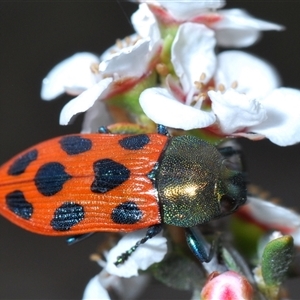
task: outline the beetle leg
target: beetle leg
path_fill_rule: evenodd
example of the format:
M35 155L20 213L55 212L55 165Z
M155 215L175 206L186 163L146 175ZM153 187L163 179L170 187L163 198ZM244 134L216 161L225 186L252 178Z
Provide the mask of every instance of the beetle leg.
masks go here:
M160 134L167 136L171 136L170 135L167 129L164 125L158 124L157 127L157 133Z
M100 126L98 129L98 133L104 134L108 134L112 132L105 126Z
M95 233L93 232L89 232L91 233L81 234L73 236L67 238L66 241L68 245L72 245L83 240L87 238L93 234Z
M162 230L162 226L161 224L157 224L149 227L145 236L145 237L140 240L133 246L130 249L118 256L114 264L117 266L124 263L137 248L142 244L143 244L156 235Z
M190 249L193 253L199 260L201 263L204 262L210 262L214 255L215 255L217 246L218 244L218 238L214 240L211 246L210 247L208 243L206 240L203 236L199 229L195 226L195 227L186 228L185 233L186 231L186 237L187 243Z

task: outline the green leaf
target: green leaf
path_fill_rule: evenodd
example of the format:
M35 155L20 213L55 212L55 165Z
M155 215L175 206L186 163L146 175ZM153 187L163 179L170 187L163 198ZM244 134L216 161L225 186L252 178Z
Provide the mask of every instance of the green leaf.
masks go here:
M263 278L266 285L271 286L280 286L284 280L286 276L289 267L292 261L293 257L294 245L292 236L287 235L282 237L275 239L269 242L266 246L263 252L261 260L261 269Z
M204 270L200 268L199 264L185 255L173 252L165 258L162 262L152 265L149 269L154 277L161 282L166 285L173 288L181 290L192 290L197 289L201 290L206 280L206 274Z

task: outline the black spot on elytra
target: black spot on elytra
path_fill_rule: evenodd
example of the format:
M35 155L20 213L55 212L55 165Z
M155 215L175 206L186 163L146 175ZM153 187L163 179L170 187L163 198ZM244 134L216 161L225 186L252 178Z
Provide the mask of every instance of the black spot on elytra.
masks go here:
M139 135L135 135L126 137L120 140L119 143L121 146L123 148L127 150L140 150L150 142L150 138L145 134L141 134Z
M51 226L54 230L59 231L66 231L70 230L73 226L77 224L84 219L84 210L83 206L73 202L64 202L60 207L55 210L54 216L50 223Z
M33 161L37 159L38 151L35 149L32 150L26 153L20 157L16 159L10 167L8 171L8 175L12 175L14 176L22 174L26 169L29 164Z
M23 193L21 191L17 190L6 195L6 204L10 210L20 217L28 221L31 217L33 212L33 208L32 204L28 202L25 198Z
M90 139L84 138L80 136L66 136L61 139L60 142L62 150L63 150L69 155L76 155L90 150L92 146L92 142Z
M110 159L103 159L96 161L93 165L95 175L95 179L91 186L91 191L95 193L105 193L117 187L127 180L130 176L130 171L123 165Z
M57 162L51 162L41 166L37 172L35 178L34 177L35 184L38 190L42 195L46 196L50 196L54 195L60 191L63 187L64 183L71 178L72 178L72 176L65 172L65 167L61 164Z
M115 207L113 211L112 210L111 218L115 223L120 224L133 224L137 223L141 219L143 215L137 204L133 201L129 201L122 203Z

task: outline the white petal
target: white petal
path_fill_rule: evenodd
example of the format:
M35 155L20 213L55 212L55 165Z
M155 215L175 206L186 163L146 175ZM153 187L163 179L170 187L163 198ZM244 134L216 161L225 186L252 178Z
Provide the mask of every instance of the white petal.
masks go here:
M267 138L264 135L256 133L250 132L239 132L231 134L231 136L236 137L243 137L253 141L257 141Z
M92 107L87 110L84 116L81 133L88 133L97 132L100 126L106 126L113 123L112 119L107 111L105 103L105 101L96 101Z
M86 299L110 299L105 297L105 291L111 291L118 296L118 299L127 300L131 300L136 299L139 297L151 280L150 274L143 274L129 278L124 278L109 274L104 268L97 277L98 280L93 281L94 277L91 281L91 287L88 283L86 290L91 297ZM103 298L101 296L102 289L104 289ZM104 267L107 264L102 261L101 264L104 263ZM98 298L97 295L101 295Z
M103 52L100 57L100 61L108 60L115 56L124 51L128 51L126 49L133 46L138 39L139 41L140 37L138 36L139 35L135 33L131 35L126 37L125 39L119 40L113 45Z
M172 46L171 53L171 59L175 71L180 80L184 90L187 94L193 86L195 81L198 81L202 73L206 74L206 79L202 82L206 83L210 80L215 70L216 64L216 58L214 50L216 42L213 31L201 24L185 23L179 27Z
M74 95L79 94L90 87L95 84L97 80L97 76L92 73L90 68L93 63L99 63L99 58L95 55L91 53L84 52L82 53L78 53L74 55L69 58L64 60L54 67L48 74L44 79L42 84L41 95L42 99L47 100L51 100L55 98L66 91Z
M160 33L158 25L154 16L148 7L147 3L142 3L144 4L139 5L139 9L134 13L132 14L131 18L132 24L137 34L143 38L147 38L150 37L151 41L156 41L160 39Z
M269 64L261 59L247 53L240 51L224 51L218 55L217 59L218 59L217 65L218 65L215 76L216 87L221 84L225 86L226 89L230 88L233 83L236 82L237 86L236 90L241 93L245 93L250 97L259 99L264 97L280 85L280 80L278 75L274 68Z
M174 99L172 95L166 90L162 88L152 88L144 90L140 96L140 104L146 115L156 123L164 125L169 127L182 129L187 130L198 128L203 128L209 126L214 123L216 119L214 114L211 112L206 112L183 104Z
M221 17L220 21L212 23L211 27L216 30L216 35L219 45L227 47L246 47L251 45L257 41L260 36L260 31L269 30L282 30L285 28L282 26L277 24L254 18L245 11L240 9L230 9L226 10L222 10L218 12Z
M266 119L266 113L265 109L261 106L259 102L251 98L244 94L241 94L232 89L229 89L224 93L212 91L209 91L208 94L212 102L211 106L213 111L217 116L218 122L219 120L219 125L223 133L228 134L243 130L247 127L259 124Z
M283 207L279 206L267 201L254 197L248 196L247 203L244 207L240 208L245 213L259 223L267 227L271 230L277 230L285 234L292 235L294 239L294 243L298 246L300 246L300 216L293 211Z
M274 23L262 20L255 18L248 14L245 10L239 9L224 9L217 12L222 15L222 19L220 22L216 23L214 28L220 29L225 27L230 28L236 29L241 28L252 28L258 30L275 30L279 31L284 29L284 26Z
M105 269L108 273L122 277L126 277L126 278L138 275L138 270L146 270L149 266L153 264L161 261L164 257L167 251L167 242L166 238L162 237L162 233L161 233L150 239L145 243L139 246L136 251L131 254L127 261L120 265L116 267L114 263L121 254L128 250L133 246L140 240L145 237L147 229L133 232L125 235L114 248L111 249L107 256L107 264Z
M133 300L139 298L151 281L151 278L149 274L140 274L139 276L135 276L130 278L121 278L120 282L120 286L118 289L118 291L115 287L114 290L118 295L120 300Z
M208 11L210 9L217 9L222 7L226 4L224 0L208 0L204 1L202 0L198 1L192 0L183 0L179 1L169 0L163 0L161 1L156 1L160 3L161 3L162 6L166 8L171 15L177 20L189 20L204 12L204 11Z
M247 47L253 44L257 41L258 41L261 36L261 32L257 30L251 29L243 29L241 28L237 29L233 29L223 28L225 29L220 29L215 32L218 45L224 47L236 47L240 48L243 47Z
M158 49L159 48L154 46L154 48L150 50L150 40L142 39L137 41L134 45L123 49L119 52L113 55L109 59L105 60L100 63L99 68L100 72L105 76L113 76L114 74L118 74L118 76L135 77L141 77L147 71L149 62Z
M99 99L101 95L107 88L112 81L112 78L105 78L98 83L93 86L89 89L84 92L77 97L73 99L64 106L61 112L60 117L59 123L62 125L67 125L71 119L72 117L81 112L85 112L86 111Z
M292 88L280 88L275 90L267 97L261 100L262 105L264 106L267 112L268 119L259 125L249 128L249 130L264 135L274 143L281 146L288 146L300 142L300 91Z
M87 285L84 292L82 300L96 300L98 299L101 300L109 300L111 299L107 291L101 284L99 279L99 275L97 275L91 279Z

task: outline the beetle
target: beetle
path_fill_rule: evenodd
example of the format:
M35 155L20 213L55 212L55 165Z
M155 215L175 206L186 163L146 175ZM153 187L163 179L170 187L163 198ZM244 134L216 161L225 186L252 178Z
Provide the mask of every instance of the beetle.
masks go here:
M103 126L96 134L79 134L62 136L41 143L28 149L11 159L0 167L0 214L22 228L39 234L50 235L71 235L70 244L93 232L128 232L148 227L147 235L130 249L117 258L116 264L123 263L138 246L154 236L160 231L163 224L173 225L185 228L191 228L231 213L246 201L246 186L243 172L238 170L230 170L227 165L225 156L229 156L233 149L218 150L213 146L196 137L187 135L170 137L165 127L159 124L157 133L141 134L112 134ZM201 241L189 230L187 235L188 243L195 254L203 260L209 259L201 254Z

